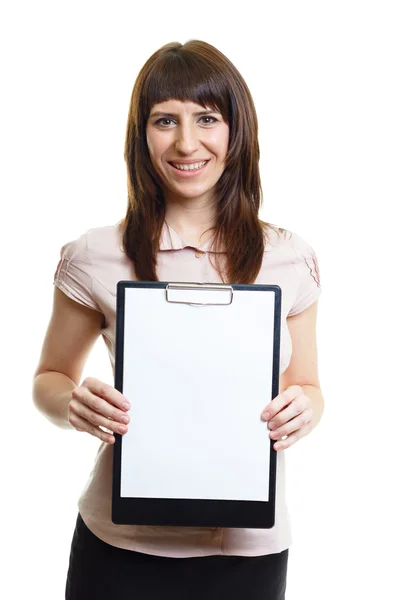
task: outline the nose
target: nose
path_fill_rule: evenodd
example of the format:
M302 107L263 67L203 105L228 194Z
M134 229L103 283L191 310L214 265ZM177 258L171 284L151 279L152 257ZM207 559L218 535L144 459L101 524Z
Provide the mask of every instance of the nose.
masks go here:
M197 127L188 124L182 125L176 128L176 132L175 149L179 152L190 154L195 152L198 146L199 142L199 131Z

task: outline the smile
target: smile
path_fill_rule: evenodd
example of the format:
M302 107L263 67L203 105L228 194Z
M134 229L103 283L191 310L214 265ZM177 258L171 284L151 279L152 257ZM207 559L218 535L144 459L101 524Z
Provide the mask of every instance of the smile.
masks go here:
M181 177L192 177L201 173L205 170L207 166L210 161L209 160L204 163L195 163L197 167L199 164L203 166L194 169L192 165L184 165L186 166L181 165L180 168L176 167L172 163L168 163L175 174Z

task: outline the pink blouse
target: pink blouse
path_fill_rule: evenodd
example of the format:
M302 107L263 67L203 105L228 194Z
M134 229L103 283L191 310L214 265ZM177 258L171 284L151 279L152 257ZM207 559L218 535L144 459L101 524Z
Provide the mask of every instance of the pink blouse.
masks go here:
M97 537L114 546L144 553L170 557L190 557L212 555L231 555L254 556L280 552L288 548L292 542L290 522L285 497L285 450L277 452L276 518L274 528L264 529L125 525L114 524L111 519L112 471L113 446L101 441L92 471L78 501L78 508L86 525ZM111 365L114 373L116 308L116 285L119 280L136 280L132 264L123 251L120 225L115 225L93 228L62 247L53 283L72 299L104 314L105 324L101 332L110 357ZM291 337L286 322L286 317L302 312L319 298L321 291L317 258L312 248L297 234L286 231L280 234L271 229L269 233L270 241L266 245L261 269L254 283L279 285L282 290L282 307L280 361L280 375L288 368L292 351ZM166 222L163 227L156 272L160 281L222 283L210 260L209 241L197 248L186 244Z

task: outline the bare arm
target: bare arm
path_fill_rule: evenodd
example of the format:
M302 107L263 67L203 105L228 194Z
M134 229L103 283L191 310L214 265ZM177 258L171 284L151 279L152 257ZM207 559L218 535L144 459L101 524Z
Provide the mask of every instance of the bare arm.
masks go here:
M313 430L318 425L322 417L324 409L324 400L319 379L318 366L317 333L316 335L317 322L318 300L312 304L312 305L302 312L286 319L292 340L292 356L288 369L281 375L281 384L283 389L287 389L290 385L300 385L309 399L312 407L312 418L310 426Z
M286 319L292 340L292 356L289 366L280 378L280 386L279 395L269 403L263 412L263 418L267 420L271 438L278 441L273 445L275 450L285 449L309 433L320 422L324 408L324 400L320 386L318 371L318 363L316 333L316 328L318 301L315 301L312 305L300 313ZM281 439L286 436L285 440Z
M72 397L71 392L76 386L75 382L65 375L58 372L45 372L39 374L34 378L33 385L33 400L35 405L40 412L54 424L64 429L75 429L69 422L68 417L68 407Z
M100 333L104 317L100 312L88 308L72 300L55 286L54 291L53 310L45 337L39 362L33 378L33 401L38 410L55 425L67 429L74 429L68 419L68 406L73 397L71 391L79 385L83 369L89 353Z

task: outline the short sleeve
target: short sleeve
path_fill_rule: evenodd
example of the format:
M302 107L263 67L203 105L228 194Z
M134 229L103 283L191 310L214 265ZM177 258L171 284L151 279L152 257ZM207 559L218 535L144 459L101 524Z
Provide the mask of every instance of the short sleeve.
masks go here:
M303 311L313 304L319 297L322 292L320 278L319 266L316 254L313 248L303 239L299 235L292 233L291 241L293 252L293 263L295 270L295 275L298 280L296 299L294 304L288 314L290 316L297 314Z
M100 308L93 297L92 288L91 261L88 250L87 241L87 234L84 234L76 239L67 243L61 248L60 257L54 276L53 286L55 285L70 298L87 307L101 312Z

